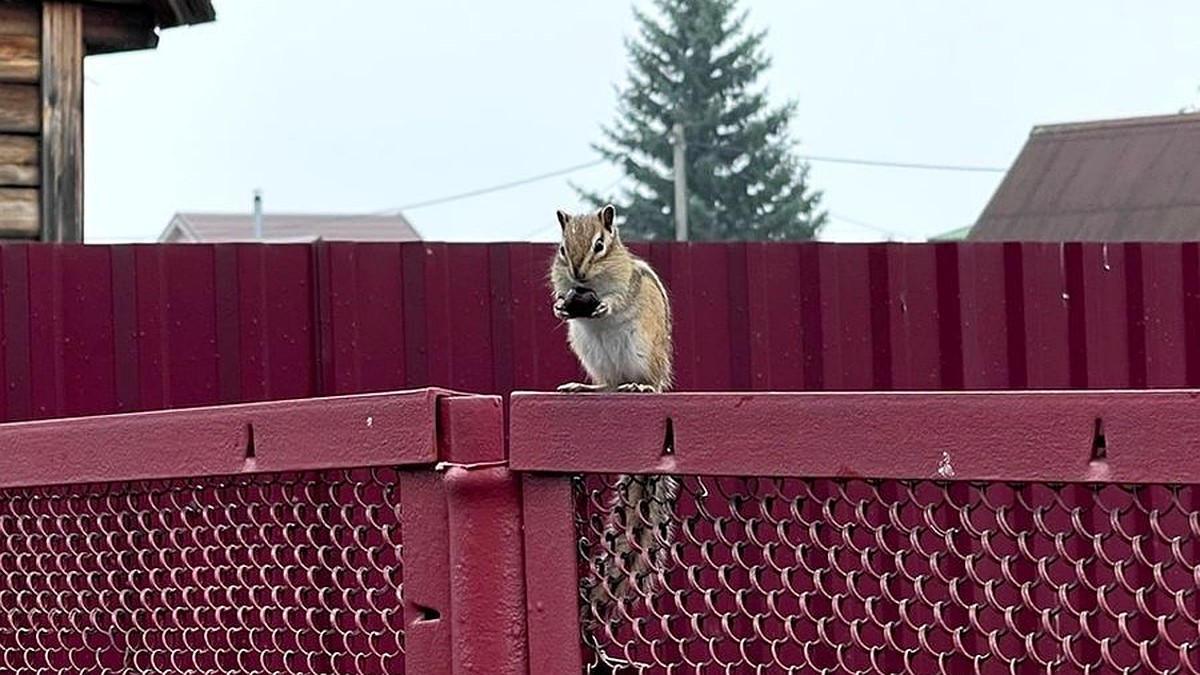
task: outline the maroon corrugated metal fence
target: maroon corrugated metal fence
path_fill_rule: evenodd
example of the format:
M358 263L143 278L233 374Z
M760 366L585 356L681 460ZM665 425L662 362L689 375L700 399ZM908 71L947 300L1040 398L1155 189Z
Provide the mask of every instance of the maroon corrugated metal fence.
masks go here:
M547 389L580 375L549 306L545 275L552 247L527 244L326 244L308 245L51 246L12 244L0 247L0 417L17 420L438 386L504 395L516 389ZM1200 251L1196 244L659 244L635 246L664 274L676 307L678 388L684 391L767 390L925 390L1200 386Z
M578 672L585 659L622 660L647 672L1076 672L1087 669L1196 673L1200 515L1192 456L1200 431L1196 391L954 393L959 390L1200 388L1200 246L1193 244L661 244L636 247L664 274L675 304L679 394L612 396L513 395L507 411L498 396L459 395L427 386L495 394L547 389L579 375L544 286L550 246L410 244L103 246L5 245L0 250L0 416L0 432L0 669L35 672L183 671L188 672ZM580 598L621 473L671 473L683 479L678 531L658 596L618 599L616 618Z

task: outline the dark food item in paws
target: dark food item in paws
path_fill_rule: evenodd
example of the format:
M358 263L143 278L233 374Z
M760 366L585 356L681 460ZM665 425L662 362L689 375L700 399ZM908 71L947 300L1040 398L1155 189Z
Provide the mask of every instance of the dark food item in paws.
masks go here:
M569 318L587 318L591 317L600 303L598 296L594 291L584 288L572 288L567 294L565 298L565 311Z

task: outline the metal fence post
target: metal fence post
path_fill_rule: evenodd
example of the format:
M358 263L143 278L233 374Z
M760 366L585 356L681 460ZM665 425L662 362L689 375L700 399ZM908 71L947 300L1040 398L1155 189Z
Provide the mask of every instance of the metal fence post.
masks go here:
M453 674L527 675L528 669L520 481L507 469L502 402L501 397L447 397L439 405L439 454L442 459L449 528L449 554L450 626Z

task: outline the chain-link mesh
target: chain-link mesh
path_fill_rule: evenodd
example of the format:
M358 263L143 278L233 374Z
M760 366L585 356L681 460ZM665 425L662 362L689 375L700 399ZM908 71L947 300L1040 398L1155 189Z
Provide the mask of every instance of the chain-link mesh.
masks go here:
M0 673L368 673L403 672L399 490L395 469L357 469L350 470L5 490L0 494Z
M602 661L627 663L633 671L652 673L909 673L1078 672L1179 673L1200 671L1200 491L1192 486L1072 485L684 477L667 568L658 570L656 592L584 602L584 638ZM617 479L613 476L589 476L576 482L582 577L596 578L595 565Z

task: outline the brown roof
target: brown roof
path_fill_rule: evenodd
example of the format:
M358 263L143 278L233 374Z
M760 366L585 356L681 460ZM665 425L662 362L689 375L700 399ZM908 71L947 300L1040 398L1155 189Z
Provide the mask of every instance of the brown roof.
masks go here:
M269 213L263 215L263 232L265 240L280 242L285 241L305 242L318 239L348 241L417 241L422 238L403 215L288 214ZM159 242L178 241L201 243L254 241L254 223L252 214L177 213L159 238Z
M1190 113L1034 127L1027 142L966 239L977 241L1171 241L1200 240L1200 114Z

